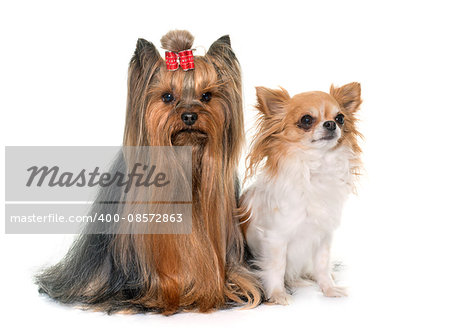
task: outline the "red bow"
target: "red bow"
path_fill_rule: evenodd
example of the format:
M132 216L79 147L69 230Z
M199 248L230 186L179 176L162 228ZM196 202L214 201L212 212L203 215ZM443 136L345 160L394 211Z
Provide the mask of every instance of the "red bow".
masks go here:
M166 51L165 54L166 65L168 70L171 71L177 70L179 66L185 71L187 71L191 69L194 69L194 59L192 50L185 50L177 53L175 52L170 51Z

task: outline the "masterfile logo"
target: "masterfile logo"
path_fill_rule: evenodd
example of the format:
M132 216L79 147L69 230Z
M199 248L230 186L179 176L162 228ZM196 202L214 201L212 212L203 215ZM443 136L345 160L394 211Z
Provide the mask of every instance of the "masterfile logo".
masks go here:
M5 153L6 169L6 186L5 229L6 233L119 233L123 234L136 233L189 233L191 229L192 181L192 147L6 147Z

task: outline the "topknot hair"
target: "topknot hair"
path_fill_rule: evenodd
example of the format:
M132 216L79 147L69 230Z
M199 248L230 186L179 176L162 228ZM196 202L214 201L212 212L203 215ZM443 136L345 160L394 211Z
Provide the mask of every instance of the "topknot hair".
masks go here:
M169 51L178 52L185 50L191 49L193 44L194 38L192 34L188 31L184 30L172 30L165 35L161 38L161 42L162 48Z

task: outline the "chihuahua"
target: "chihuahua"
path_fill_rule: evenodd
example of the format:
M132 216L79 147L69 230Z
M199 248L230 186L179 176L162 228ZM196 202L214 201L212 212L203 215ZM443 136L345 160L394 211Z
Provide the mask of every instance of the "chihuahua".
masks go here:
M254 182L241 197L241 226L250 250L255 259L268 302L287 305L291 297L287 291L302 285L311 280L317 283L325 296L338 297L347 295L345 289L335 285L330 268L330 249L333 233L340 223L342 209L345 199L354 188L355 180L361 166L358 139L361 135L356 128L356 115L361 103L360 83L351 83L338 88L331 86L330 93L317 91L303 93L290 97L285 89L275 90L262 87L256 88L259 114L258 129L248 158L247 177L252 177L259 171Z

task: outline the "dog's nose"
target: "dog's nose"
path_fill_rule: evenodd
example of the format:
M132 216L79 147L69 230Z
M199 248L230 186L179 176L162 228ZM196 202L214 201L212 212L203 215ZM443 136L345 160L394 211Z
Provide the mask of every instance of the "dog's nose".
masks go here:
M325 121L323 125L326 129L330 131L334 131L336 128L336 123L333 121Z
M182 121L187 125L193 125L196 121L198 118L198 117L197 113L191 112L186 112L181 115L181 117Z

